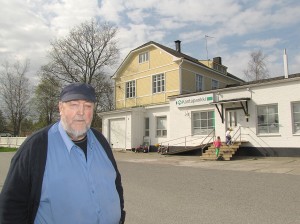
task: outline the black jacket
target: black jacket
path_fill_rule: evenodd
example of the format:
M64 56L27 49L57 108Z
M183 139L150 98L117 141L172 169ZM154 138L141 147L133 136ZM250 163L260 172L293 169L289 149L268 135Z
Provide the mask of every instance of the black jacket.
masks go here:
M12 159L10 167L3 187L0 196L0 224L30 224L34 223L35 218L39 205L41 195L41 191L47 155L48 135L48 131L51 126L49 126L29 136L20 147ZM108 157L112 163L116 171L117 176L115 182L120 199L121 211L121 218L120 223L125 223L125 217L123 191L120 174L118 170L116 162L109 144L103 135L94 129L92 129L94 134L103 147Z

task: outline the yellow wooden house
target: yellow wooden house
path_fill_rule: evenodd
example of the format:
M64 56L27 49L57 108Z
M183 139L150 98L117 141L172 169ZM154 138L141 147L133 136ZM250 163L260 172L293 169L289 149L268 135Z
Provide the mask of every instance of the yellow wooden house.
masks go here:
M165 103L169 101L168 97L171 96L189 93L205 91L213 89L222 88L228 85L233 84L243 83L244 81L227 72L227 67L223 65L220 57L217 57L212 60L200 61L181 52L181 44L178 39L175 43L175 50L155 42L151 41L131 51L122 63L113 76L115 83L115 106L116 110L120 109L153 105Z
M113 149L130 149L145 142L146 138L152 145L175 137L181 133L179 132L172 134L169 128L172 126L173 119L178 119L172 115L177 111L171 111L170 103L171 97L180 96L184 94L203 93L216 89L224 88L229 85L234 85L242 83L244 81L227 72L227 67L223 65L220 57L217 57L212 60L200 61L181 52L181 48L180 41L175 41L175 45L173 49L152 41L149 42L131 51L130 51L113 76L115 83L115 110L101 113L102 121L102 132L108 140Z

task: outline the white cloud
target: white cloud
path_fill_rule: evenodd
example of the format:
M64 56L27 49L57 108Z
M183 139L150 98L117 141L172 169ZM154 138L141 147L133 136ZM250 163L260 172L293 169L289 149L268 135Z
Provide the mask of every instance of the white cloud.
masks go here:
M207 44L210 58L217 56L221 56L225 65L229 67L230 72L240 77L249 59L249 54L253 48L262 48L270 57L271 70L278 75L281 71L282 55L283 48L287 48L289 54L290 72L300 72L300 47L298 43L300 38L298 32L300 24L300 2L296 0L285 1L281 0L276 1L268 0L261 1L219 0L149 0L145 1L137 0L86 0L0 0L1 7L0 22L0 60L7 58L30 58L32 70L37 70L46 60L46 52L50 45L49 41L56 37L61 37L67 35L70 29L82 22L95 17L115 23L119 28L118 38L122 59L133 49L151 40L155 41L170 47L174 47L174 40L181 39L184 51L194 57L206 58L205 34L215 38L207 39Z
M245 42L245 46L249 47L253 47L268 48L276 46L276 44L278 44L281 40L278 38L270 38L272 39L258 40L259 39L248 40Z

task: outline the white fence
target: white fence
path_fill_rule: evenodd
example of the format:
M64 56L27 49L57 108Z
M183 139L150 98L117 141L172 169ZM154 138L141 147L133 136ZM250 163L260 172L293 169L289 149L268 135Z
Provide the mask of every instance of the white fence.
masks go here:
M27 137L0 137L0 147L8 147L17 148L24 142Z

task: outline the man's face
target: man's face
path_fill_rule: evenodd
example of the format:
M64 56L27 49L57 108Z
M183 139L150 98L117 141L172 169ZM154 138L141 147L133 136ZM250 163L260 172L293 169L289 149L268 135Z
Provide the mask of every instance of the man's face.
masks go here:
M94 103L83 100L76 100L72 101L64 102L59 102L59 108L61 119L62 124L64 128L72 140L81 140L85 136L87 132L90 127L92 121L94 108Z

